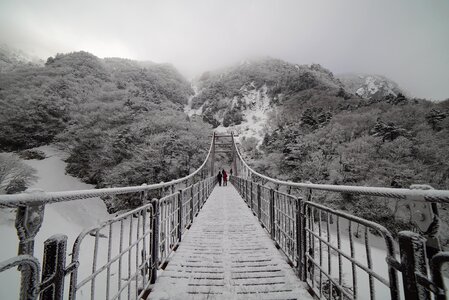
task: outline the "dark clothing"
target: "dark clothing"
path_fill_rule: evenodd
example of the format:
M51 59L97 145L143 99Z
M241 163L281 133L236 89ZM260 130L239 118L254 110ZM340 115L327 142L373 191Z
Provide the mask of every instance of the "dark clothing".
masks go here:
M226 172L225 171L224 169L222 172L223 181L223 185L226 186L227 186L227 182L228 176Z
M217 176L217 180L220 187L222 183L222 175L220 171Z

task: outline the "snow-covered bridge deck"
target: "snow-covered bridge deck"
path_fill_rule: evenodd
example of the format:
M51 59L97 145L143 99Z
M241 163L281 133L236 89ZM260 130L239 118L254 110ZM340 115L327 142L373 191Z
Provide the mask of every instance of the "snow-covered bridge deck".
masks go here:
M273 242L237 192L230 184L226 187L216 187L209 198L190 229L185 235L180 246L171 259L166 269L161 272L150 295L150 299L246 299L250 298L265 299L313 299L306 290L306 286L294 273L292 268L287 264L286 259L276 248Z

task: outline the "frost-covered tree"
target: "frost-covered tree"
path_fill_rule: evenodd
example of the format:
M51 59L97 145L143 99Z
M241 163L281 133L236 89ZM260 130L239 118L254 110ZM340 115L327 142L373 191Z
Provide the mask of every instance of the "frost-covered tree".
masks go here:
M4 154L0 154L0 194L11 194L21 192L25 190L28 186L36 180L36 171L31 167L23 163L16 155L12 154L6 154L2 153Z

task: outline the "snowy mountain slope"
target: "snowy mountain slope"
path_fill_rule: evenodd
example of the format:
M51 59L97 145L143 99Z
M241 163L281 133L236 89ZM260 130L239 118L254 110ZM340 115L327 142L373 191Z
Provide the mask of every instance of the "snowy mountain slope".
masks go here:
M36 257L42 257L43 251L43 244L46 239L53 235L62 233L68 235L68 241L69 253L75 239L82 230L95 225L102 221L110 218L103 201L97 197L91 199L79 200L46 205L43 224L36 237L35 250ZM25 160L24 162L37 170L38 181L29 188L34 189L48 191L57 191L90 189L94 186L83 183L78 179L65 174L65 164L62 160L64 154L52 147L48 146L44 146L38 148L46 153L47 158L43 160ZM18 241L14 224L14 212L10 209L0 209L0 236L2 239L2 245L0 248L0 262L16 255ZM15 270L11 270L7 272L0 273L0 299L16 299L19 287L19 273Z
M28 54L20 50L11 47L5 44L0 44L0 72L10 71L16 69L17 67L26 65L29 66L41 66L45 63L43 60L37 57Z
M194 81L195 89L195 95L191 97L185 111L189 116L198 115L202 117L204 121L211 124L218 132L225 131L232 131L240 133L241 137L253 137L257 139L259 146L266 133L271 113L275 112L286 102L296 97L296 101L301 101L302 97L309 98L306 93L333 95L338 95L345 97L350 94L344 89L343 84L328 70L318 64L306 65L291 64L277 59L266 58L246 61L238 65L212 72L206 72L198 79Z
M373 99L377 100L382 99L389 96L396 97L399 93L403 93L399 87L397 83L383 76L378 75L358 74L353 73L345 74L336 76L346 87L349 91L365 99Z
M255 137L260 145L267 129L266 126L269 117L269 113L274 111L276 109L271 104L271 99L267 93L268 87L265 85L258 89L256 89L253 85L248 86L243 86L242 89L243 98L233 97L230 107L230 111L235 111L243 116L240 123L225 127L223 121L225 112L222 111L215 116L221 121L221 125L216 128L216 132L227 132L232 131L238 134L240 139ZM244 103L244 108L239 110L240 103Z

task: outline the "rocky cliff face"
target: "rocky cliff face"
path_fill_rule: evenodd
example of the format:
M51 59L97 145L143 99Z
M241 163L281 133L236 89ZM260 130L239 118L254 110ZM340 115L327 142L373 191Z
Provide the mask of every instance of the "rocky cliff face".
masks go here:
M358 74L345 74L337 76L340 80L350 92L359 96L362 98L367 99L380 100L386 97L397 97L401 93L403 93L397 84L393 81L383 76L378 75Z
M186 112L190 115L200 115L205 122L209 123L217 130L221 131L232 130L239 133L245 137L254 137L260 143L270 126L268 120L282 111L285 104L294 101L299 102L310 99L311 95L333 96L345 99L353 97L340 81L328 70L317 64L310 65L295 65L276 59L266 58L252 61L246 61L242 64L214 72L206 72L194 82L196 94L190 99Z

